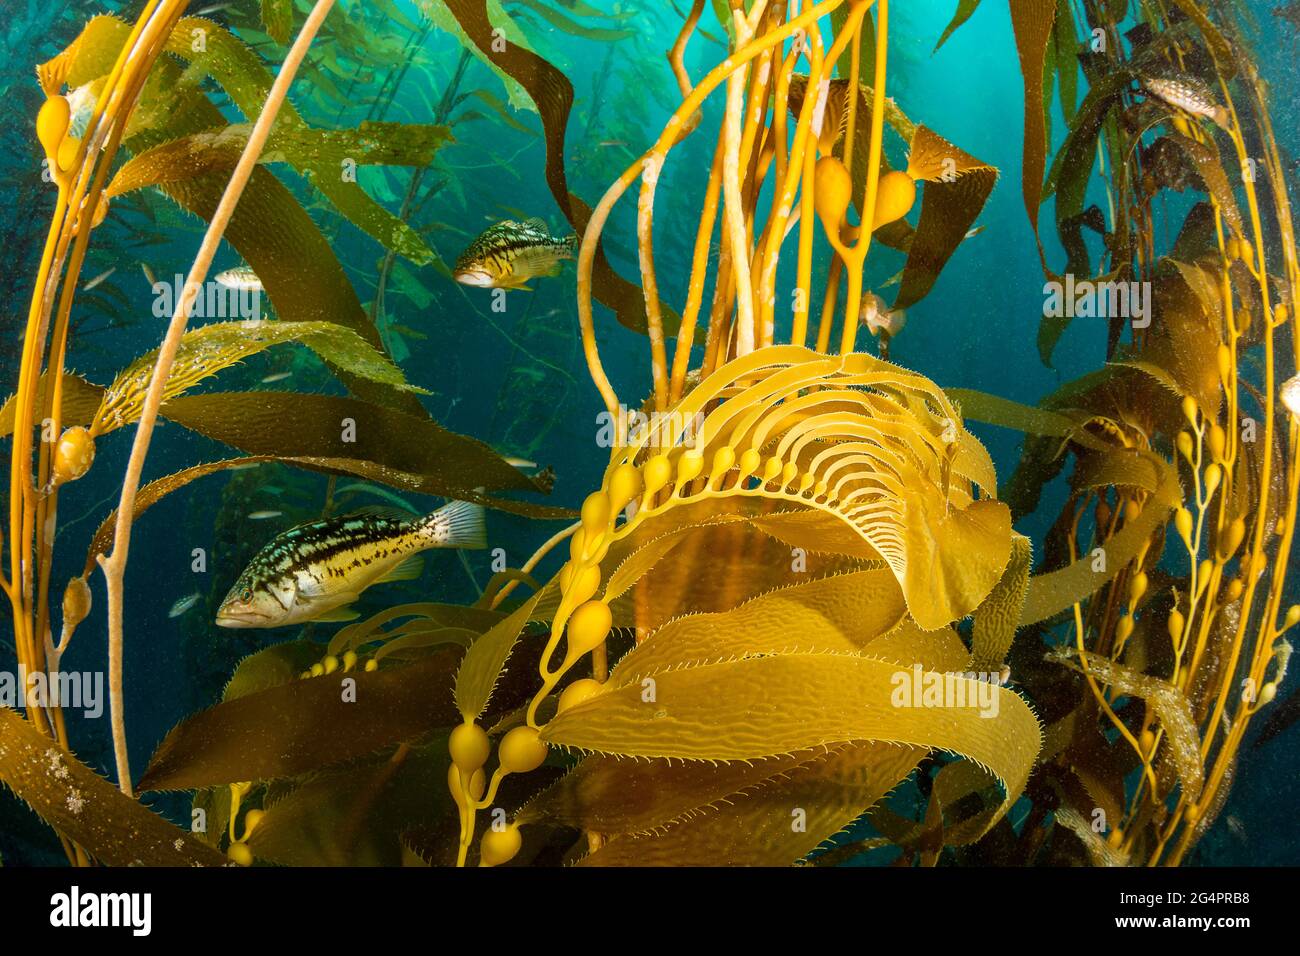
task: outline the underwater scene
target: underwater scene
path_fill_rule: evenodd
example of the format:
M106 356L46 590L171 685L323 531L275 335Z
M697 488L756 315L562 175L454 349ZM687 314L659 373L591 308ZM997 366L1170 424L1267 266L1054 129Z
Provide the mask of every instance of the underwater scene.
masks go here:
M1300 608L1295 529L1300 492L1299 263L1291 200L1300 181L1300 0L5 0L0 65L0 287L4 293L0 442L9 473L0 510L0 861L7 867L1206 867L1300 865L1300 697L1288 669Z

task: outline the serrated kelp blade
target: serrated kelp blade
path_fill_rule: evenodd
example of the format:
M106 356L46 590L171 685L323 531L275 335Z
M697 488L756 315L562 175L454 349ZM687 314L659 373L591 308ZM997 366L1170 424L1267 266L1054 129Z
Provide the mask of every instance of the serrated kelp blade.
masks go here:
M819 749L745 762L714 763L624 759L596 754L583 759L573 770L527 802L514 817L522 825L568 826L607 835L644 833L661 828L739 792L747 790L825 754Z
M941 519L928 512L926 500L920 495L906 498L909 519L903 525L908 548L907 563L902 583L909 613L924 628L937 629L972 612L992 590L1007 566L1011 548L1011 521L1009 508L1001 502L990 500L976 501L964 510L953 510ZM921 513L914 518L909 514L913 508Z
M669 621L617 664L610 678L616 686L685 662L703 662L749 655L800 650L855 653L898 624L906 610L898 584L889 570L882 568L834 575L767 592L728 611L690 615Z
M456 675L454 693L456 706L467 721L473 721L483 713L518 641L521 631L531 618L538 603L544 595L557 589L553 583L533 595L507 617L494 625L469 647Z
M248 842L256 859L288 866L395 866L401 862L400 833L413 826L435 824L454 811L446 784L448 761L446 739L441 736L429 744L367 758L361 762L315 774L267 809Z
M293 0L261 0L260 9L260 16L266 32L275 42L283 45L288 44L293 25Z
M80 425L85 426L91 423L103 397L103 387L92 383L76 373L64 373L61 412L63 426ZM0 407L0 438L9 435L13 430L15 418L14 396L10 395ZM44 408L46 400L45 389L49 372L43 373L36 387L35 408Z
M175 727L158 746L138 786L142 790L191 789L248 780L258 781L289 777L350 760L400 742L417 739L458 721L451 695L451 681L461 654L451 647L403 666L368 672L336 672L259 691L221 703L188 718Z
M230 392L182 396L166 403L161 412L171 420L248 453L291 458L358 459L429 479L430 493L454 497L474 494L476 488L497 489L539 490L534 482L484 443L447 430L431 420L349 397L279 392Z
M876 803L912 771L923 752L922 748L868 743L843 744L757 786L731 795L658 833L614 839L581 861L582 866L784 866L798 862Z
M1022 191L1025 210L1035 237L1038 242L1038 217L1046 164L1047 136L1043 93L1044 65L1056 10L1055 0L1010 0L1011 19L1023 82L1023 106ZM1039 254L1042 259L1042 246L1039 240Z
M223 322L194 328L185 333L177 349L173 367L163 387L163 402L167 402L220 371L278 344L296 342L306 345L332 366L352 375L403 390L424 391L408 384L401 372L389 359L350 329L329 322ZM107 389L95 417L93 432L103 434L138 420L152 376L158 353L154 350L132 362Z
M108 866L221 866L227 861L224 856L123 793L41 732L11 708L0 708L0 781L59 833L87 851L96 860Z
M1032 560L1032 542L1025 536L1013 532L1011 556L1002 576L983 602L974 612L971 669L977 672L996 672L1001 668L1012 643L1020 618L1027 592Z
M1146 453L1160 476L1157 489L1146 502L1137 518L1129 522L1107 541L1105 570L1096 570L1094 557L1090 554L1059 570L1031 577L1023 611L1020 618L1020 627L1045 620L1081 601L1108 583L1144 549L1152 536L1183 498L1177 474L1171 465L1159 457Z
M1003 783L1009 805L1021 792L1040 746L1039 722L1022 698L1004 688L953 675L935 675L972 704L981 693L992 703L985 710L972 706L895 706L895 693L912 674L894 662L842 654L800 654L796 653L684 666L654 674L653 701L639 682L610 689L558 716L541 730L548 744L614 755L724 761L753 759L850 741L886 741L954 752L988 767ZM719 694L718 687L742 688L739 693Z
M1090 674L1098 683L1111 688L1119 695L1143 698L1155 713L1166 735L1163 752L1168 753L1182 785L1185 799L1193 803L1199 798L1204 782L1204 766L1201 755L1200 740L1190 701L1182 691L1166 680L1139 672L1102 656L1089 654L1084 662L1080 661L1074 648L1065 648L1050 653L1049 658L1078 672Z

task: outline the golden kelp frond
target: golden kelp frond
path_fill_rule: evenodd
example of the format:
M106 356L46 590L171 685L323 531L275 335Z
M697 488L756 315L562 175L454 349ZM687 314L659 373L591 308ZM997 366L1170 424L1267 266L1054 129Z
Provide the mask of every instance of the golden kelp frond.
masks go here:
M90 425L102 399L104 388L89 382L78 374L69 372L62 376L62 422L66 425ZM15 416L15 397L11 395L0 407L0 438L8 435L13 431ZM46 393L47 375L43 374L36 387L36 400L39 408L47 399Z
M351 374L399 389L427 394L426 390L408 384L397 366L350 329L328 322L271 322L256 320L215 323L188 331L183 337L177 351L173 370L164 387L164 403L180 395L201 381L240 361L275 345L287 342L300 342L315 351L322 360ZM92 435L98 436L133 422L138 418L149 385L157 355L155 349L128 365L106 390L91 428Z
M784 866L798 862L853 821L910 773L921 755L919 749L874 743L853 743L835 747L794 768L701 808L654 834L621 836L580 860L580 866Z
M148 808L126 796L9 707L0 707L0 781L59 833L73 840L96 860L107 866L222 866L226 858Z
M615 680L594 697L563 712L541 730L542 740L562 746L616 755L726 761L768 757L846 741L887 741L952 751L992 769L1008 794L1002 812L1020 795L1040 745L1038 721L1017 694L985 683L985 692L996 697L996 717L987 720L973 704L981 682L954 675L932 675L955 686L972 704L965 707L899 706L893 702L900 674L911 676L896 663L846 654L808 654L794 653L679 666L652 674L658 704L644 702L642 680L632 665L625 680ZM717 694L720 686L745 687L744 697Z
M950 258L964 239L987 202L999 175L997 168L975 158L924 126L918 126L911 140L907 173L914 180L923 181L920 217L910 243L898 294L891 308L908 308L927 295Z
M1204 783L1205 772L1200 753L1199 738L1190 703L1184 693L1168 681L1146 674L1138 673L1109 659L1089 655L1081 661L1073 648L1066 648L1047 657L1078 672L1092 675L1099 683L1112 687L1117 694L1143 698L1154 712L1168 738L1168 751L1188 801L1196 802Z
M459 648L448 647L427 658L397 667L349 674L356 683L356 700L348 701L340 695L337 677L306 678L228 700L187 718L170 731L155 752L138 786L142 790L193 789L250 780L259 781L293 776L337 764L451 724L456 715L447 697L427 693L430 685L446 685L460 657ZM318 732L326 726L334 729L327 735Z
M829 357L794 346L776 346L733 361L702 382L638 441L616 453L607 472L605 489L612 515L632 498L612 486L635 476L642 488L638 509L626 523L607 532L615 541L652 516L690 500L744 496L783 500L822 510L846 522L889 565L901 585L911 614L923 627L938 628L970 612L987 595L1004 570L1010 551L1009 512L995 500L974 501L967 483L972 478L992 494L992 467L981 445L964 435L959 414L943 392L923 377L863 354ZM574 537L603 535L600 527L588 524ZM705 416L705 405L720 397L722 402Z

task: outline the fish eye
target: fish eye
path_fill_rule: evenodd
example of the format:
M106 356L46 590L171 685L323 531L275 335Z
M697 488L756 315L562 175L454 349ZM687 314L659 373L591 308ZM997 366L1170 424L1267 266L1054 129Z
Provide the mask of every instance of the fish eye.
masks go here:
M245 587L239 593L239 599L244 602L248 602L252 600L253 594L251 588Z

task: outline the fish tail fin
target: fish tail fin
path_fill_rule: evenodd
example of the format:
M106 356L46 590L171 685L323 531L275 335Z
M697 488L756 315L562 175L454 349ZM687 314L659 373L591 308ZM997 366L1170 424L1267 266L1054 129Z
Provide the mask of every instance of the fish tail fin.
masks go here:
M419 530L430 539L430 547L481 549L487 546L484 508L477 504L455 500L419 521Z
M572 257L577 255L576 254L580 244L580 238L577 233L573 233L561 240L561 243L568 256Z

